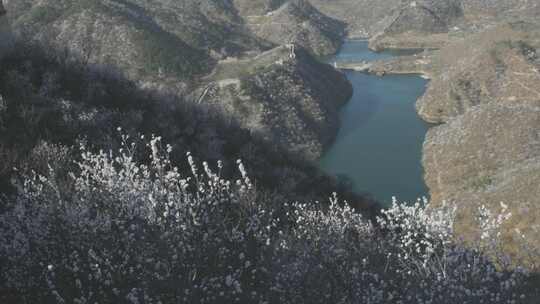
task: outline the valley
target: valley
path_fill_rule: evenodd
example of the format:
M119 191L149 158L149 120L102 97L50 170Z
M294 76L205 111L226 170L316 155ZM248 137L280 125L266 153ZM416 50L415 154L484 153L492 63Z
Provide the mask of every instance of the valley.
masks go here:
M0 0L0 263L0 302L5 303L140 303L323 303L507 303L534 304L539 297L540 243L540 1L529 0Z
M320 61L341 49L344 40L353 37L369 38L369 48L378 52L396 50L401 56L390 58L378 56L376 60L349 67L350 62L340 62L341 67L381 76L391 83L396 76L383 75L403 74L403 80L417 73L430 80L425 93L414 93L418 115L428 123L443 124L429 130L422 154L428 193L420 186L413 192L430 195L434 201L460 201L463 205L478 206L489 201L521 197L513 208L520 211L524 205L534 204L535 187L525 192L518 186L523 181L503 174L522 166L527 179L535 178L536 173L528 168L535 163L534 132L522 143L523 152L495 150L485 155L474 149L450 147L440 134L470 134L480 146L489 145L489 139L470 132L479 131L457 126L458 121L489 119L492 107L509 107L508 127L496 132L515 132L515 138L531 125L519 124L521 113L533 113L538 106L538 25L535 20L539 7L535 1L521 1L512 4L499 0L490 4L472 0L365 1L337 0L245 1L160 1L150 2L137 0L47 1L22 0L7 2L8 18L17 39L47 50L45 55L54 61L74 64L85 70L104 75L121 75L128 81L167 102L165 107L197 109L202 120L187 121L183 132L173 131L169 137L180 146L189 142L198 144L201 157L212 161L232 155L243 156L253 168L266 168L275 161L258 159L255 151L263 150L274 159L283 152L290 156L290 161L276 170L256 169L262 180L282 180L268 184L268 189L293 189L301 197L316 181L308 181L305 169L317 170L315 164L321 157L332 177L317 173L330 188L337 187L365 210L377 209L370 195L356 195L371 189L352 187L347 179L336 178L344 169L328 168L328 156L342 138L339 132L348 129L343 113L354 104L349 98L368 104L362 94L371 94L368 89L349 84L349 80L365 76L339 72ZM206 113L247 135L240 145L228 146L228 135L208 127L215 123L204 119ZM415 178L396 177L420 184L421 167L411 158L388 166L399 168L399 175L413 174ZM371 157L396 148L369 145L363 152L373 149ZM347 162L359 163L352 157L339 159L348 170L362 171L362 167L349 166ZM386 188L383 182L375 182L378 193L400 191ZM524 230L533 235L539 226L533 219ZM418 137L402 143L418 147ZM494 161L498 164L504 160L506 165L488 165ZM130 122L125 127L133 129L136 124ZM482 187L468 187L482 181ZM373 167L365 174L374 176ZM460 163L468 170L458 170ZM466 153L477 153L474 159ZM406 200L415 201L411 194Z

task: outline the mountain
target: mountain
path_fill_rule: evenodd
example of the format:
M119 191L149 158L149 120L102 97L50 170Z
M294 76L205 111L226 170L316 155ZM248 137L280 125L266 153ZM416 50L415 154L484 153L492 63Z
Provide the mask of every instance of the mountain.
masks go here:
M390 35L396 35L411 31L421 33L434 33L447 32L452 24L459 18L463 16L463 12L459 1L451 0L438 1L428 0L420 0L418 1L407 1L398 6L388 18L387 23L380 30L381 34Z
M525 15L529 15L531 16L537 14L540 7L540 3L535 0L494 0L490 1L480 0L462 0L463 5L464 9L472 14L479 14L484 15L488 14L501 16L518 13L523 17Z
M526 271L504 267L507 253L535 271L540 263L539 223L540 145L540 35L532 1L487 1L273 0L9 0L7 16L0 2L0 266L0 302L5 303L382 303L453 303L458 302L537 303L538 285ZM353 90L345 74L316 58L337 51L348 26L349 35L371 36L371 48L426 48L423 53L380 63L383 71L422 72L431 77L430 87L416 107L426 121L441 123L429 130L424 147L423 163L433 202L427 206L396 204L383 212L372 199L353 193L347 181L325 175L314 163L334 139L339 127L338 109L350 98ZM503 247L489 248L500 217L477 215L482 207L513 212L513 218L503 226ZM461 241L482 240L468 247ZM442 202L446 200L457 205L457 211Z
M167 80L172 83L176 80L185 81L199 75L207 74L219 59L242 56L245 52L266 50L280 43L299 43L317 55L332 53L339 45L343 31L336 22L317 13L307 2L299 1L285 4L279 15L261 24L260 37L252 33L251 25L244 20L249 17L238 13L247 11L236 7L241 2L207 0L201 1L190 0L182 1L103 0L45 1L22 0L9 2L6 7L10 13L11 21L17 34L49 45L57 49L68 48L69 56L76 56L91 63L117 67L135 79L143 79L153 82ZM279 37L288 40L284 41L266 33L275 24L283 24L287 28L296 28L288 37L278 31ZM163 77L155 77L158 73Z
M423 163L426 171L425 179L432 196L433 207L440 206L443 201L458 204L458 219L455 227L458 234L466 240L473 240L480 237L480 232L476 227L479 207L484 206L492 210L500 210L500 202L506 204L512 215L502 228L502 233L504 252L512 257L514 261L521 261L529 265L538 264L538 256L529 256L530 252L540 252L540 244L538 236L540 225L540 209L538 205L540 174L540 107L526 104L525 100L518 100L512 103L483 104L475 107L445 124L434 128L429 131L424 147ZM527 241L528 250L523 250L523 239Z
M203 52L195 48L195 43L189 44L178 36L167 31L145 12L145 8L126 1L61 1L29 1L24 5L18 2L10 2L7 7L9 12L13 11L12 25L15 31L22 39L35 41L59 53L65 53L69 60L80 60L89 64L120 70L132 79L145 80L154 82L159 80L158 74L162 74L163 78L174 79L186 82L194 76L208 73L213 63L208 50ZM191 33L189 28L186 35Z
M540 228L538 203L539 151L540 92L537 88L540 81L540 25L537 18L539 14L537 1L464 1L458 6L453 1L433 3L415 1L401 7L380 25L380 35L373 36L369 45L375 49L398 48L425 48L420 54L394 58L373 63L368 72L379 74L419 73L431 78L426 91L416 104L417 112L423 120L437 125L429 130L423 147L423 162L426 183L430 191L432 206L442 206L443 202L456 204L459 211L455 229L460 236L469 241L480 238L479 230L473 228L478 219L478 208L485 206L493 210L500 210L500 202L506 204L513 217L503 228L504 252L519 260L538 264L538 255L531 257L523 252L540 252L540 245L536 236ZM444 16L438 24L421 12L428 11ZM528 241L529 251L521 248L522 236ZM440 6L427 10L419 4Z
M381 50L387 48L431 48L440 46L439 38L434 41L425 41L420 37L425 36L432 37L436 37L435 34L448 33L451 27L457 23L459 19L463 17L463 13L460 0L445 0L441 1L425 0L420 1L404 1L379 23L377 31L370 41L370 48L377 50Z
M339 127L338 109L352 96L352 88L344 74L336 71L330 66L314 60L305 49L292 44L273 49L248 59L222 62L215 74L211 75L208 86L196 92L196 96L201 102L216 105L229 117L266 140L313 161L321 157L323 152L334 139Z
M532 259L521 250L515 231L520 231L529 242L530 247L540 251L537 235L540 224L540 210L538 204L540 173L540 92L537 88L540 81L540 26L536 23L519 23L503 24L448 45L436 53L433 65L437 68L425 94L417 103L418 114L428 122L443 123L429 131L424 145L423 162L426 174L425 179L435 204L445 201L454 202L460 207L456 228L465 239L471 239L478 235L478 231L473 229L477 214L473 211L483 205L496 210L500 202L506 203L513 215L510 221L504 226L505 252L518 259Z
M373 36L377 31L378 24L396 8L401 2L401 0L387 0L383 1L373 0L309 0L315 7L323 13L334 18L345 22L347 26L348 35L352 37L357 37L367 38Z
M322 14L306 0L292 0L284 3L274 10L270 10L261 15L245 15L247 26L259 37L265 40L278 44L282 44L295 43L309 49L313 54L321 56L335 53L341 45L345 33L344 31L345 25L337 20L328 17Z
M183 153L190 151L209 161L243 158L247 166L252 167L263 191L281 190L299 198L322 195L321 200L336 187L347 193L343 185L319 172L308 160L316 159L335 136L339 126L338 109L351 96L351 87L343 74L313 58L316 36L323 32L337 42L343 30L329 26L339 24L319 14L308 2L298 1L277 5L277 18L284 18L299 31L315 26L321 30L303 41L295 35L291 45L282 46L255 35L245 22L246 15L240 11L240 1L189 0L183 1L96 0L90 1L43 1L23 0L6 3L9 20L17 41L16 52L2 61L0 94L7 107L2 112L1 150L18 157L11 159L5 158L0 172L3 188L8 184L12 168L21 166L39 150L42 142L49 144L73 145L79 136L83 136L98 147L107 148L116 143L114 131L118 126L133 133L160 134ZM359 202L358 208L372 208L371 203L350 193L352 202ZM16 141L12 134L20 134L26 140ZM295 22L310 25L306 27L296 26ZM329 187L315 186L321 182Z
M82 62L88 66L122 74L142 86L185 96L207 89L214 75L231 61L247 61L264 51L280 53L280 45L292 43L302 55L296 60L288 62L289 71L282 73L292 77L287 82L280 78L265 80L264 88L259 88L252 93L242 95L242 107L265 108L266 117L279 117L283 107L298 107L300 103L303 109L296 115L294 126L291 120L285 130L276 131L277 125L268 122L260 124L242 124L247 128L267 139L311 159L317 157L338 132L337 108L347 100L350 90L345 78L312 59L310 55L325 55L335 52L340 45L344 31L341 23L323 15L307 2L302 0L282 1L224 1L206 0L166 1L118 0L40 1L25 0L8 3L7 7L15 31L21 40L33 41L59 56L63 56L62 61ZM233 76L237 79L258 79L268 77L268 71L258 70L254 71L240 71ZM322 83L329 91L319 90L317 85ZM254 13L264 14L255 18L261 23L254 23ZM247 119L235 114L240 123ZM273 92L279 83L281 93ZM288 51L281 56L285 59L289 56ZM279 107L268 107L264 105L284 105Z
M540 101L540 97L535 89L540 77L538 70L539 64L537 50L540 34L537 28L537 24L519 23L503 24L449 45L441 50L433 60L439 72L433 78L427 91L417 104L418 113L424 120L435 123L448 121L452 118L465 112L470 108L476 105L485 103L525 101Z

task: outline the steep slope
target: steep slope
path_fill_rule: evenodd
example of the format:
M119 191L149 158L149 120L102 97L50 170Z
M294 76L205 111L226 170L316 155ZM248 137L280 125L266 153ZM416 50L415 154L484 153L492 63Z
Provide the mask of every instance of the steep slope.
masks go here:
M505 252L517 258L530 259L521 246L522 241L516 230L520 232L535 252L540 253L540 208L538 199L540 195L540 114L540 105L529 105L520 100L513 104L484 104L476 107L446 124L430 130L424 145L424 156L423 163L426 170L426 182L430 190L434 204L439 204L444 201L457 204L459 212L456 229L461 236L470 241L479 237L479 231L473 229L478 215L476 211L482 204L493 210L499 210L501 201L509 206L512 217L503 228ZM539 260L527 261L537 265Z
M491 1L477 0L453 0L435 1L391 0L382 1L374 0L309 0L316 8L325 14L346 23L349 36L354 37L372 38L378 35L381 40L378 44L386 43L388 47L413 46L412 40L417 40L416 45L420 47L425 46L441 47L454 38L460 38L468 32L477 32L501 21L522 20L526 19L533 21L540 12L540 3L535 0L495 0ZM450 35L441 35L447 33L450 29ZM411 31L415 33L403 34ZM392 31L395 35L389 35Z
M52 1L22 0L8 2L7 7L14 27L19 35L61 48L70 41L78 41L69 47L69 51L96 64L113 64L130 73L133 78L142 78L144 74L159 74L183 79L188 76L207 73L217 59L242 56L248 52L259 52L280 44L297 43L319 56L334 53L341 44L344 25L319 13L309 2L302 0L280 1L240 1L194 0L176 1L158 0L154 1L132 0L64 0ZM147 58L156 62L143 62L142 58ZM167 56L172 62L165 64Z
M471 14L487 14L500 15L509 14L517 12L521 14L534 14L534 11L538 9L540 5L537 0L493 0L489 1L481 0L462 0L463 6L465 10Z
M19 3L14 4L13 11L14 16L13 27L17 34L25 39L33 40L54 50L61 51L74 60L81 60L89 64L102 66L112 69L118 69L127 74L131 79L157 81L161 78L177 79L186 81L196 75L206 73L213 64L208 52L199 50L164 29L148 16L141 14L141 7L127 5L125 1L101 1L97 0L85 1L62 1L42 1L28 2L26 7ZM11 3L16 3L11 1L7 7L10 12Z
M472 229L476 215L475 211L484 204L492 209L502 202L508 205L513 217L504 228L505 252L522 259L527 259L519 245L517 231L523 234L535 251L540 252L540 243L537 236L540 229L540 207L538 203L540 178L540 92L538 88L540 81L540 34L538 25L520 22L508 25L501 25L445 47L434 58L434 77L426 93L416 104L421 117L430 122L445 123L429 131L425 142L423 163L426 173L425 178L434 202L448 201L458 204L460 212L457 229L464 238L471 240L478 236L478 231ZM537 265L540 261L534 260Z
M316 55L327 55L335 53L342 43L345 25L338 21L323 15L306 0L290 0L274 10L268 10L265 14L255 15L244 15L247 25L258 37L276 44L281 44L295 43L309 50ZM277 6L268 6L274 8Z
M461 8L460 2L453 0L436 1L432 0L422 0L420 1L407 1L394 11L387 25L381 29L382 33L388 35L395 35L410 31L422 33L433 33L446 32L452 23L463 15Z
M241 80L247 99L233 101L235 114L230 118L222 104L213 104L211 97L191 100L178 92L173 85L197 81L188 91L197 93L195 86L203 85L202 93L222 79L218 69L205 78L214 62L211 52L220 46L204 45L211 40L190 40L180 33L195 33L194 37L210 37L213 31L176 29L176 35L164 29L172 23L134 1L22 1L8 3L14 10L10 16L19 39L16 51L0 62L0 189L8 189L14 168L35 167L46 172L48 163L57 168L66 167L65 155L77 138L85 138L92 147L108 149L118 145L117 126L131 133L159 134L175 147L174 161L181 162L187 150L208 161L242 158L262 193L288 193L288 200L325 200L329 192L338 190L353 205L371 215L375 213L374 203L351 193L345 186L324 175L304 158L320 152L320 145L326 144L334 135L337 128L337 107L348 99L351 89L345 77L330 66L316 62L308 51L296 46L295 51L282 47L246 60L255 70L235 72L234 77ZM286 116L287 102L297 109L293 123L308 124L305 129L297 130L287 125L281 134L274 133L281 116ZM265 107L265 119L259 129L243 122L242 109L252 110ZM189 7L208 15L212 8L226 8L217 2L216 6L203 6L204 1ZM160 88L141 85L141 81L158 81ZM169 73L177 61L183 70L181 74ZM246 46L248 53L257 48L259 40L254 37L255 46ZM228 58L216 67L223 67L223 62L243 60ZM225 69L227 74L234 72L233 64ZM146 65L162 59L156 67ZM293 136L304 136L301 144ZM289 143L308 146L300 149ZM158 1L174 5L189 4ZM225 166L224 175L233 168ZM283 66L272 66L279 60ZM216 96L226 96L222 91ZM230 101L215 99L221 103Z
M484 103L524 100L540 102L540 95L536 88L540 80L538 49L540 45L540 34L536 24L517 23L508 25L502 25L453 44L441 50L434 60L438 71L425 94L417 103L417 109L419 114L424 120L435 123L447 121L453 117L467 111L470 107Z
M309 0L313 5L323 13L327 15L342 21L347 24L348 35L352 37L360 37L365 38L373 36L377 31L378 23L392 12L401 2L401 0L387 0L383 1L377 0Z
M316 160L321 156L323 151L333 140L339 127L338 108L348 100L352 94L352 88L346 79L345 75L336 71L329 65L320 63L313 59L305 49L295 45L288 45L271 50L251 59L240 61L224 62L220 68L222 71L213 75L213 80L202 94L201 101L217 105L232 119L266 141L271 142L309 160ZM233 67L239 69L236 73L232 73Z
M405 1L384 19L379 24L375 34L370 41L370 48L377 50L381 50L387 48L430 48L439 47L443 44L447 38L443 35L443 37L431 36L431 41L427 39L423 36L436 34L447 33L452 25L453 27L463 15L462 8L460 0L445 0L441 1L427 0L420 1Z
M287 193L287 200L326 200L329 192L338 191L359 209L371 214L375 209L373 204L351 193L336 181L322 173L315 167L283 147L261 137L236 121L222 114L219 107L211 104L191 102L180 96L142 87L118 74L111 74L105 70L88 69L85 65L62 61L62 57L34 46L18 45L16 51L0 61L0 192L12 191L10 179L18 172L23 172L30 167L46 174L48 167L62 171L72 163L69 154L78 139L84 139L92 150L117 148L121 139L117 131L118 127L130 135L145 134L147 138L154 134L159 135L175 149L171 159L178 165L185 168L185 154L189 151L201 159L214 163L220 160L224 162L223 177L235 171L234 160L239 158L243 160L251 178L257 182L257 189L262 193ZM138 140L136 135L129 140ZM302 86L294 89L303 90Z
M202 50L210 50L212 57L223 58L229 56L237 56L247 51L259 51L264 48L268 49L269 45L252 36L245 28L233 5L230 1L207 0L203 1L165 1L125 0L117 2L124 2L127 7L131 9L138 7L142 9L141 13L149 16L166 31L173 34L193 47Z
M399 34L410 31L428 33L445 32L452 23L462 15L461 2L456 0L435 1L431 0L412 1L398 0L379 1L373 0L310 0L321 12L347 23L348 27L349 35L353 37L373 37L377 35L386 34L386 35Z
M13 10L12 19L16 30L21 40L32 40L49 49L56 55L65 56L60 60L81 63L95 69L105 70L112 74L121 74L145 87L151 87L178 95L197 95L191 92L204 92L208 87L207 80L222 67L218 62L243 58L249 58L278 44L293 41L300 50L303 45L311 54L327 54L333 52L340 46L343 29L341 23L323 16L306 1L295 0L284 3L277 1L255 1L248 6L242 1L193 0L179 1L108 0L44 1L23 0L9 5ZM282 103L299 104L310 109L296 115L295 125L288 124L277 136L278 121L242 125L252 132L264 134L259 137L272 144L277 144L293 153L315 159L337 132L337 107L346 101L350 90L346 79L331 68L318 63L301 49L301 59L289 63L289 70L282 73L288 80L277 77L266 79L265 88L247 94L238 103L241 108L265 108L266 117L285 117L283 106L264 107ZM256 30L244 21L250 16L240 16L253 10L275 9L270 15L261 16L269 21L258 25ZM269 77L267 69L236 74L237 79ZM323 80L323 85L336 96L330 101L327 92L316 87L325 76L333 80L335 85ZM237 121L253 120L236 115ZM279 87L281 93L277 94L274 89ZM234 70L231 64L226 69ZM323 113L312 116L317 111Z
M234 5L241 16L259 16L267 14L267 13L275 10L285 3L285 2L289 0L233 0Z

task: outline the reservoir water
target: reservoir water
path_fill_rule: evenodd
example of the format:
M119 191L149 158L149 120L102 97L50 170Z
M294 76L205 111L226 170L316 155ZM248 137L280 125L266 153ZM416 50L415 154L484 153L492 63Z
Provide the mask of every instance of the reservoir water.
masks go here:
M320 167L327 173L346 179L356 193L369 193L386 207L394 196L401 202L414 202L418 198L427 196L428 192L423 179L423 169L421 163L423 142L429 125L417 116L414 105L416 100L424 93L428 81L417 75L391 75L380 77L359 72L348 71L345 73L355 89L352 98L340 111L342 125L336 140L320 161ZM396 53L375 53L369 50L366 41L347 41L339 53L328 61L339 61L354 62L378 60L404 54Z

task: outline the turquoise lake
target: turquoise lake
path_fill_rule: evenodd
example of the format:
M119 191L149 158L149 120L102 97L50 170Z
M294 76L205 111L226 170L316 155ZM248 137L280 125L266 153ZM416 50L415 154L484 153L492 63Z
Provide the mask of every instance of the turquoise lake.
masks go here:
M359 72L347 71L346 74L354 89L353 98L340 110L341 128L334 143L321 159L319 165L326 173L347 179L355 192L370 194L386 207L394 196L401 202L414 202L418 198L429 195L424 180L421 162L423 141L429 126L418 117L415 110L415 102L425 91L428 81L417 75L391 75L380 77ZM347 41L337 55L328 59L328 62L338 61L371 61L405 54L396 52L376 53L369 50L366 41Z

